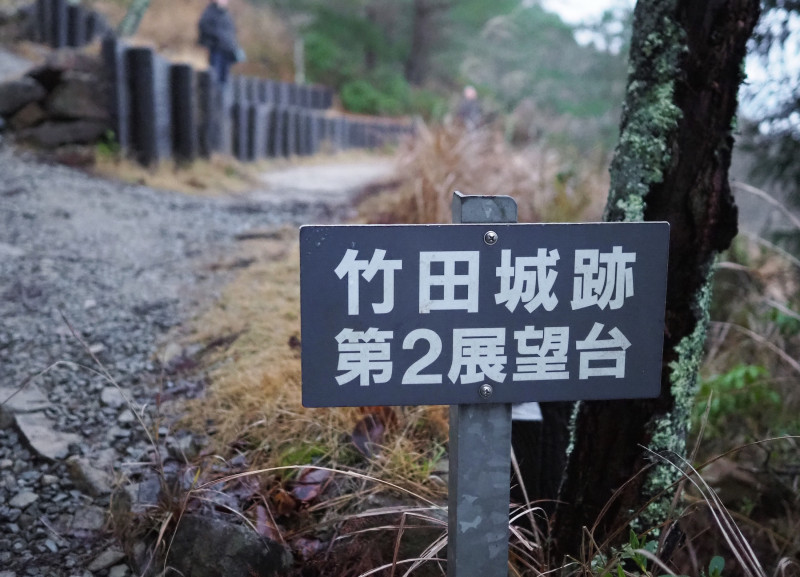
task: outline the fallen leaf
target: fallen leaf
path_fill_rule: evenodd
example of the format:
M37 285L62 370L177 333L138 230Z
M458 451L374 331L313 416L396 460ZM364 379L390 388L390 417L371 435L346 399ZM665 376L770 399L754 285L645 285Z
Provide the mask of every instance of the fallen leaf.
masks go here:
M259 534L272 540L278 542L282 541L280 532L273 522L265 506L261 505L256 505L256 529Z
M353 443L359 452L369 459L379 453L381 441L386 430L386 426L384 418L379 414L375 413L371 413L364 416L356 425L351 436Z
M274 510L278 516L285 516L294 512L297 506L296 500L286 491L283 489L279 488L272 492L270 497L274 506Z
M309 539L304 537L300 537L292 541L292 547L305 562L324 549L324 545L323 542L317 539Z
M314 499L321 494L330 478L331 472L325 469L307 468L300 475L292 491L292 495L301 502L306 503Z

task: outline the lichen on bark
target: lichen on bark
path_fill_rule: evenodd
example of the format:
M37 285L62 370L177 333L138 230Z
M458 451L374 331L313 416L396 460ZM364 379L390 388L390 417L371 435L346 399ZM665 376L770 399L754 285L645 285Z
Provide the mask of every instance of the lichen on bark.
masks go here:
M672 410L661 417L654 420L651 441L649 449L656 460L642 488L642 494L653 500L635 521L635 528L639 531L651 530L664 522L668 517L675 488L682 475L681 471L685 469L686 441L690 425L693 403L696 395L700 369L703 361L711 300L713 268L709 267L707 278L697 296L695 309L699 317L693 332L681 340L675 348L678 357L669 364L671 392L674 404Z
M652 185L663 181L663 176L673 159L671 143L682 113L674 101L675 82L680 71L680 59L685 50L685 35L674 17L677 1L650 3L647 9L636 10L626 98L621 121L620 138L610 170L611 186L604 217L606 221L643 221L647 195Z
M683 465L689 421L706 335L712 264L736 233L736 211L727 178L732 144L731 129L747 40L759 15L759 0L639 0L635 9L629 79L618 144L611 168L611 184L604 221L669 221L671 230L661 395L654 399L584 402L577 404L571 426L570 451L560 490L553 531L556 554L578 557L587 545L584 528L591 528L592 543L625 539L626 527L638 513L635 525L646 531L664 524L674 492L673 483L682 473L668 461ZM653 503L640 510L652 498Z

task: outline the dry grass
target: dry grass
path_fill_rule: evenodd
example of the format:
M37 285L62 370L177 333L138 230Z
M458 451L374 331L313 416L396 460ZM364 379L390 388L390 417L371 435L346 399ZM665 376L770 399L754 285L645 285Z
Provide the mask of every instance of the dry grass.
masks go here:
M242 258L255 260L226 290L214 307L197 320L192 340L205 343L222 335L238 335L233 344L210 355L206 360L211 383L207 397L190 405L190 419L200 431L210 426L214 429L215 448L222 454L229 454L231 447L247 450L252 463L262 466L302 465L321 459L330 464L350 464L361 459L346 439L365 411L353 408L331 409L306 409L301 406L300 365L299 255L295 230L284 230L273 239L247 241L242 248ZM415 409L392 412L396 421L384 440L385 448L370 466L373 472L381 471L381 479L403 483L430 496L441 489L429 476L434 451L423 448L426 443L443 444L446 433L446 416L441 409Z
M416 138L411 140L401 154L399 173L404 176L399 188L383 195L365 200L360 211L363 220L378 223L443 223L451 221L451 200L454 189L469 195L511 195L519 206L519 222L562 222L595 221L600 219L608 187L608 175L604 159L591 160L572 158L556 150L533 145L523 149L513 149L505 141L500 132L487 128L469 132L454 124L434 128L420 127Z
M261 186L259 175L264 172L280 165L280 161L255 163L241 163L230 157L215 156L208 160L198 160L189 165L179 165L172 161L166 161L154 167L145 167L133 160L122 158L109 154L96 153L94 164L91 169L93 173L105 177L164 190L171 190L187 194L207 196L242 193Z

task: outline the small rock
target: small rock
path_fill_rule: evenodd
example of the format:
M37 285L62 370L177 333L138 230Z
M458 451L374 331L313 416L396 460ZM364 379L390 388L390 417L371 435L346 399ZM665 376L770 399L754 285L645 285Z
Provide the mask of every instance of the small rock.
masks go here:
M112 470L119 460L119 455L115 449L111 448L107 448L98 452L92 459L95 467L104 470Z
M167 437L166 443L170 456L181 461L185 460L190 461L198 455L200 447L191 434L185 434L178 437Z
M126 408L119 413L117 420L122 425L128 425L133 423L137 420L135 415L131 410Z
M13 498L9 501L9 505L14 508L24 509L39 499L38 495L32 492L28 491L24 491L19 493Z
M8 244L0 242L0 257L17 258L25 256L26 253L24 249Z
M94 343L96 344L91 344L89 347L89 352L94 355L98 355L106 350L106 346L101 343Z
M17 426L30 446L41 456L52 461L63 459L69 455L69 446L73 444L79 444L83 438L75 434L56 431L53 422L43 414L37 413L30 414L19 414L15 417Z
M97 306L97 303L95 299L86 299L84 303L84 309L87 310L91 309Z
M16 573L12 571L0 571L0 577L16 577Z
M127 404L125 397L119 388L112 386L103 389L101 393L101 401L103 405L117 409L121 408Z
M26 105L17 112L10 120L10 124L13 130L21 130L35 126L46 120L47 114L41 106L36 102L31 102Z
M12 460L10 459L2 459L4 460L0 460L0 470L6 469L10 469L13 465L14 464Z
M46 541L45 539L45 547L53 553L55 553L58 551L58 547L56 543L52 540L51 539L47 539Z
M0 84L0 115L7 116L14 113L29 103L42 99L46 94L45 90L34 78L25 77Z
M41 478L40 482L42 486L49 486L57 484L59 481L59 477L54 475L45 474Z
M0 385L0 428L7 428L13 421L13 414L28 413L42 410L50 406L48 399L35 384L31 383L22 388Z
M112 490L112 477L105 471L93 467L89 459L82 457L74 456L68 459L67 464L72 480L77 488L87 494L95 497L110 494Z
M71 525L72 531L99 531L105 526L106 520L106 511L100 507L94 506L87 506L75 512Z
M113 567L109 570L108 577L128 577L130 574L130 570L127 565L121 564L123 565L118 565Z
M125 553L120 549L112 547L104 551L98 556L88 565L87 569L93 573L99 571L109 568L118 563L125 558Z

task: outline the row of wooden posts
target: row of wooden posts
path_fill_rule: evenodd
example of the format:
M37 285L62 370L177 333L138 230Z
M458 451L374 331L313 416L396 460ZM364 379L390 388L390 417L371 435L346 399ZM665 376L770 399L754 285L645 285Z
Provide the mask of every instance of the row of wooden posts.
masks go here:
M55 48L74 47L82 47L105 35L111 31L108 21L102 14L67 0L36 0L31 7L30 31L33 40Z
M331 110L335 93L328 87L296 84L236 75L225 86L217 84L209 72L196 70L188 64L171 63L150 48L131 46L117 38L101 14L65 0L36 0L31 9L31 34L34 39L56 48L84 46L101 36L103 60L110 79L112 128L122 152L149 166L172 157L178 162L187 162L216 153L231 155L244 162L273 157L308 156L324 151L338 151L353 148L373 148L395 143L403 135L412 132L412 123L397 120L347 115Z
M216 152L231 155L244 162L271 157L309 156L324 150L337 151L352 148L374 148L393 143L412 130L411 123L371 117L356 117L331 111L333 92L325 87L293 84L235 75L227 85L218 85L208 71L197 71L189 65L170 63L150 48L129 46L111 35L103 40L103 57L111 76L112 96L112 113L115 135L122 150L131 153L143 164L151 165L171 157L180 162L190 162L199 157L207 157Z

